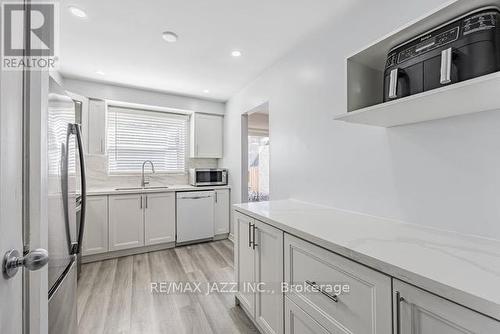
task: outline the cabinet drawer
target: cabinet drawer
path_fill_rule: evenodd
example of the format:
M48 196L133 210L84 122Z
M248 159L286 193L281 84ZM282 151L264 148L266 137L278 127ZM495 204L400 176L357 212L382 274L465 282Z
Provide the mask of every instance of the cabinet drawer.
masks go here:
M319 285L323 285L324 293L317 291L293 289L286 291L286 295L309 314L318 313L323 314L330 322L336 326L339 333L375 333L386 334L392 331L391 281L390 277L305 241L287 234L285 238L285 281L290 286L305 287L314 282ZM338 287L350 287L339 294ZM335 289L328 292L328 286ZM337 295L336 302L332 296Z
M330 332L311 316L304 311L288 298L285 298L285 334L328 334L332 332Z

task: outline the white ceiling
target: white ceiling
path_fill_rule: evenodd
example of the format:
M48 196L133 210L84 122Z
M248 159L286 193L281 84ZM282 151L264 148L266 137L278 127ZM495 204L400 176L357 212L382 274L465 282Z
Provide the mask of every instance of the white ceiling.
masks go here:
M219 100L226 100L278 59L296 43L334 14L345 0L145 0L61 0L61 42L60 71L63 76L93 80ZM88 15L87 19L79 19L68 12L68 5L75 5L85 10ZM162 38L163 31L173 31L179 35L178 43L166 43ZM241 50L243 57L235 58L229 54L235 49ZM100 69L105 75L96 74ZM204 93L205 88L211 92Z

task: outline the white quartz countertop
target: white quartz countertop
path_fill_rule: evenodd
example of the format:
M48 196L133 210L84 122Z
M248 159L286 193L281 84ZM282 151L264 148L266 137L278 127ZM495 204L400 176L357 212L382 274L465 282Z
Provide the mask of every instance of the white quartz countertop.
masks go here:
M414 285L494 318L500 320L500 241L450 232L342 210L293 200L239 204L235 205L235 210L248 215L282 230L401 280Z
M218 189L229 189L229 186L209 186L197 187L189 185L170 185L165 187L161 186L157 187L153 186L149 188L142 188L138 187L133 189L132 188L124 190L123 189L127 187L103 188L93 188L87 189L87 196L108 195L128 194L147 193L159 193L170 192L193 191L208 191ZM121 188L123 190L116 190Z

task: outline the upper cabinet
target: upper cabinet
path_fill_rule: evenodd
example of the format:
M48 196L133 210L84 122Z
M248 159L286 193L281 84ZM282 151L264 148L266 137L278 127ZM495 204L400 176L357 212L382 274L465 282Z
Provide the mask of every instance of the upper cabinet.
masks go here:
M106 154L106 102L102 100L93 99L89 99L89 103L88 126L87 130L88 132L88 154L102 155Z
M223 116L196 113L191 116L190 131L190 158L222 158L223 152L222 145L223 147Z

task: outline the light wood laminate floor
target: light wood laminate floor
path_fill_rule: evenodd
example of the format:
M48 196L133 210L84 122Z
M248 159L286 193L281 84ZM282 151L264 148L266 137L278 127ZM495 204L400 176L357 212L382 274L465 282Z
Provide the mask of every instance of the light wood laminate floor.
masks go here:
M82 274L78 283L78 308L79 334L120 333L136 334L143 333L153 334L160 333L193 333L197 334L210 333L259 333L251 322L239 307L235 306L234 295L230 293L216 293L207 295L197 294L172 294L151 292L151 282L193 281L200 282L211 282L234 281L233 264L233 244L227 240L188 246L86 264L82 266Z

